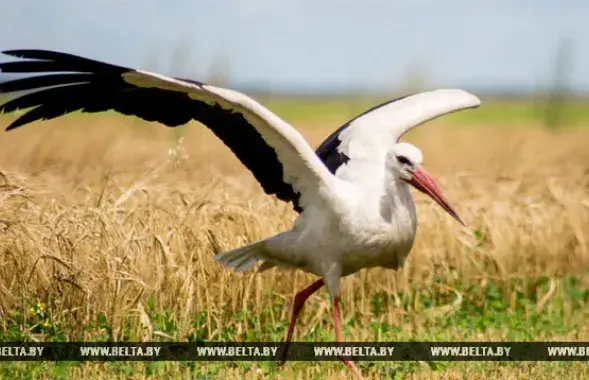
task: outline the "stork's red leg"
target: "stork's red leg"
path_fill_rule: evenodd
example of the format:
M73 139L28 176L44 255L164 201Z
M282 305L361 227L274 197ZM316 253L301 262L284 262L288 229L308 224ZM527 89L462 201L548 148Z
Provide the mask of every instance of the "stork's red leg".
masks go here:
M336 333L336 342L343 342L343 338L341 320L341 315L339 305L339 297L335 297L333 302L334 314L334 321ZM361 372L357 368L353 362L349 360L345 360L342 358L343 363L355 374L357 378L361 379L362 377Z
M287 354L288 354L289 344L292 339L293 334L296 321L299 314L304 304L309 297L318 290L324 285L324 279L319 279L306 288L302 290L296 294L294 299L292 313L287 335L286 341L286 346L283 352L281 360L278 366L282 367L285 363Z

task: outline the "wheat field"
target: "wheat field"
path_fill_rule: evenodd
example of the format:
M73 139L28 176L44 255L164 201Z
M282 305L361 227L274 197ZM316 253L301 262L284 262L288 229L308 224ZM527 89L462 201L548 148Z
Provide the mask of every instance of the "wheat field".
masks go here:
M109 113L101 115L73 115L25 127L0 136L0 324L4 340L145 341L227 340L280 341L285 337L293 294L314 280L310 274L274 269L261 274L231 272L214 263L213 254L249 243L289 228L296 215L290 206L264 194L251 175L207 129L195 123L173 130L163 126ZM414 191L420 222L416 242L405 267L398 272L373 268L342 280L342 308L345 340L588 340L589 286L589 131L583 124L553 132L534 124L512 127L499 124L454 125L443 118L415 129L403 139L423 149L426 168L435 176L469 227L463 228L423 195ZM281 373L273 363L13 363L0 370L5 377L141 378L154 377L203 378L344 378L349 375L341 363L288 363ZM581 363L443 363L433 366L416 363L360 363L366 378L464 379L493 378L552 378L559 373L576 378L589 377L589 370ZM334 340L331 307L324 289L310 298L299 319L294 340ZM334 114L329 123L308 121L296 125L315 148L346 116ZM15 116L3 115L0 122L3 128Z

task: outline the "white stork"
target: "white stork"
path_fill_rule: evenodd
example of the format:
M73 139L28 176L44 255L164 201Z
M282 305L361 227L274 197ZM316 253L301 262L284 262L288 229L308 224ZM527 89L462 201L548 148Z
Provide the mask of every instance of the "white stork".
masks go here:
M292 204L299 214L292 228L261 241L215 256L216 261L239 272L260 263L259 272L275 266L300 269L321 277L315 283L296 294L286 341L291 341L297 316L308 297L326 284L332 301L337 342L342 342L341 319L339 305L340 279L364 268L379 267L396 269L402 266L413 244L417 226L416 212L409 185L427 194L460 223L465 223L445 198L432 176L424 169L422 153L416 146L398 141L405 132L429 120L455 111L480 106L477 96L458 89L444 89L421 93L385 102L370 109L346 123L329 136L315 152L296 129L253 99L239 92L202 83L114 65L69 54L44 50L11 50L2 53L28 59L0 63L2 73L33 73L38 75L0 83L0 94L28 90L40 90L10 100L0 107L0 113L34 107L9 125L7 131L37 120L55 118L74 111L95 112L110 110L175 127L194 119L201 122L226 144L255 177L266 193ZM344 363L359 376L359 372L351 360Z

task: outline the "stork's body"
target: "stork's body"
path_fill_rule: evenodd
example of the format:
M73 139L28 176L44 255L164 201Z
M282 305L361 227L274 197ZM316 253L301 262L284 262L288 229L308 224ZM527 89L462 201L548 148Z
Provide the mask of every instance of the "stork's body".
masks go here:
M111 110L174 127L195 119L210 128L251 172L266 192L292 204L299 215L291 229L247 246L215 255L217 261L238 271L246 270L261 262L260 272L276 266L299 269L320 276L318 280L296 295L286 341L291 341L297 316L307 298L326 284L333 301L336 336L338 341L343 341L339 305L340 279L364 268L379 267L396 269L402 266L412 247L417 227L416 212L409 185L427 194L462 224L461 219L445 198L432 177L422 166L422 153L415 146L398 141L411 128L444 114L478 106L480 102L475 96L461 90L439 90L412 95L380 104L359 115L336 130L314 151L293 127L251 98L241 93L191 80L170 77L123 67L68 54L43 50L16 50L3 53L29 59L28 61L0 62L0 73L35 73L40 75L0 83L0 94L24 90L39 90L33 93L17 97L0 106L0 113L34 107L7 127L7 131L37 120L54 118L73 111L94 112ZM346 361L346 365L359 374L352 362Z
M324 204L306 208L296 220L292 229L274 236L265 241L261 248L269 253L267 262L283 266L292 266L325 278L328 286L334 295L338 294L339 278L352 274L364 268L376 267L397 268L403 263L412 246L417 226L416 210L408 185L404 183L389 183L386 187L384 180L380 187L369 184L353 184L342 181L334 190L331 196L334 207Z

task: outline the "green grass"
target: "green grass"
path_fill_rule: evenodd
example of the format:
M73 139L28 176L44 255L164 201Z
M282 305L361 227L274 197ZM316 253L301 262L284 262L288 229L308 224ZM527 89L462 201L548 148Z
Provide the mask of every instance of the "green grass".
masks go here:
M416 285L405 293L400 293L396 305L391 294L375 293L370 300L371 322L367 327L358 314L351 311L344 313L344 335L349 336L359 329L369 330L372 336L365 341L512 341L587 340L586 321L589 316L589 291L584 285L584 276L568 276L555 280L541 278L483 282L440 279L427 287ZM93 373L102 377L148 377L177 376L199 378L213 378L233 375L238 377L259 375L271 378L279 374L276 363L264 362L203 363L199 362L103 363L60 362L56 363L13 362L3 364L0 368L1 378L64 378ZM438 362L428 364L411 362L360 362L360 368L367 377L373 377L380 373L399 378L410 375L432 377L455 371L484 377L487 373L506 371L517 378L530 371L548 379L559 373L570 378L584 378L589 375L589 366L582 363ZM65 341L69 332L52 322L51 305L38 300L29 300L19 309L7 313L3 321L5 330L0 339L4 341L30 341L32 337L44 341ZM238 312L232 315L228 306L222 311L236 322L212 328L222 330L216 341L282 341L287 327L287 320L269 323L288 301L274 295L274 305L260 314ZM163 336L173 337L177 328L174 315L170 312L157 309L155 300L149 300L146 311L163 341L170 340ZM338 362L300 363L290 362L282 374L311 372L322 376L342 370L343 365ZM303 341L333 341L332 321L327 315L314 327L299 332L295 339ZM86 327L95 341L108 341L110 323L104 315L100 315ZM189 341L209 341L206 314L193 315L192 325L194 333L187 337ZM384 320L391 308L401 308L400 320L392 322ZM132 330L125 333L125 340L132 341L139 339ZM306 310L301 317L305 323L311 318L312 310ZM549 292L551 280L555 288L549 299L543 296ZM248 328L238 332L235 327L244 324ZM322 293L320 297L327 303L327 296ZM462 301L457 305L457 297L462 297Z

